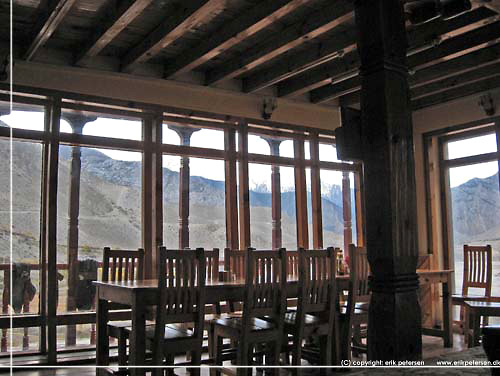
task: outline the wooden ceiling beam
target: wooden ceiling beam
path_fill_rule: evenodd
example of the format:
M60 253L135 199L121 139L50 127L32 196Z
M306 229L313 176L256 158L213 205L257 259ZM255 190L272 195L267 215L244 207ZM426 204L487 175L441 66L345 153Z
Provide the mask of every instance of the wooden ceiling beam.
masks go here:
M218 68L213 69L207 72L205 82L206 85L212 85L224 80L233 78L270 60L303 43L329 31L353 17L353 5L351 1L347 0L339 0L326 7L312 13L303 20L288 27L281 31L277 32L275 36L262 43L250 48L235 59L229 61Z
M332 60L345 54L350 52L356 48L356 29L350 28L322 43L315 44L302 51L297 54L287 53L268 69L262 71L258 71L243 79L243 91L247 93L254 92L277 83Z
M303 74L279 83L278 86L278 96L294 96L302 94L331 83L335 79L348 73L357 72L359 66L358 55L356 51L350 54L346 54L343 59L339 59L319 66L308 71ZM414 55L418 55L426 51L425 49L433 49L432 47L437 41L437 37L444 38L449 34L461 29L468 25L475 24L491 18L494 13L484 8L479 8L462 15L445 21L441 20L436 20L409 30L407 35L409 46L409 52L424 50L419 53L414 53ZM352 84L356 83L355 87L360 85L360 79L355 79ZM346 59L347 63L341 62Z
M500 74L500 63L495 63L470 70L464 73L452 76L446 78L413 88L410 91L410 96L412 99L416 99L438 92L458 87L467 84L483 80L487 78L492 78Z
M455 74L496 61L500 60L500 44L475 51L465 55L420 70L409 77L409 84L412 86L423 84L430 81L443 78L449 75ZM354 77L331 85L326 85L320 88L311 91L310 96L311 103L322 103L345 95L359 90L359 76ZM356 97L351 96L352 100Z
M474 5L483 6L488 8L500 14L500 0L474 0L472 1Z
M47 2L47 8L46 8L43 16L39 17L40 21L35 28L34 37L29 46L23 54L23 59L28 61L33 59L39 48L43 46L60 24L75 2L75 0L55 0Z
M183 52L178 56L165 64L165 77L168 78L176 74L183 73L194 69L225 51L236 45L245 39L253 35L292 12L309 1L307 0L275 0L262 3L259 3L245 13L219 28L208 40L203 40L196 46L188 50Z
M498 89L500 86L500 75L496 75L496 76L477 81L471 83L433 94L411 101L413 111L418 110L423 108L440 104L453 100L484 92L489 90Z
M154 0L126 0L121 2L119 7L116 8L114 2L112 7L106 11L110 14L105 21L105 26L101 28L95 33L79 55L76 60L76 65L80 64L82 60L88 57L92 57L97 55L121 32L140 14L144 11L145 8L151 4Z
M185 0L179 4L179 9L169 16L142 41L136 46L127 52L122 60L122 71L127 72L131 72L138 64L146 62L153 57L188 31L195 25L201 22L209 15L223 8L226 0Z

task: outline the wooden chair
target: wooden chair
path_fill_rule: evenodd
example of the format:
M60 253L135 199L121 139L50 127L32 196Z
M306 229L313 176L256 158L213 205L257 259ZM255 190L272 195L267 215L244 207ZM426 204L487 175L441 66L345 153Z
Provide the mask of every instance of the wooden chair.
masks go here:
M246 250L232 250L229 248L224 248L224 269L227 273L228 281L235 280L245 280L246 270ZM230 312L234 312L241 311L241 303L233 301L228 302Z
M490 245L482 246L474 246L464 245L464 265L463 274L462 293L452 295L452 305L460 305L460 319L453 323L457 324L461 333L465 333L464 327L466 319L464 305L466 301L489 301L491 298L492 272L492 250ZM484 289L484 295L474 295L469 293L469 288L477 288ZM484 325L488 325L488 318L484 317L483 321Z
M201 361L205 304L206 259L203 247L195 250L168 250L164 247L159 247L158 269L159 299L156 308L155 323L154 327L149 327L146 331L146 343L153 353L153 364L162 365L165 358L168 364L173 364L174 356L182 353L191 354L191 365L199 365ZM182 325L173 325L191 323L192 330ZM161 375L163 370L155 369L154 374ZM199 375L199 369L192 370Z
M298 255L299 285L297 311L287 311L285 318L285 334L293 336L292 353L292 365L300 365L302 357L302 344L305 338L311 336L318 336L320 340L319 353L319 364L324 365L331 365L340 361L337 290L336 285L336 255L338 250L331 247L326 250L306 250L299 248ZM331 354L335 354L333 360Z
M215 357L215 365L222 365L222 352L223 338L228 338L238 343L236 350L236 365L251 365L253 349L259 343L274 344L266 353L272 355L272 364L278 364L282 341L284 318L286 307L286 257L284 249L272 251L254 250L250 247L246 253L246 287L242 317L231 317L213 321L213 332L214 338L211 342L215 347L211 352ZM248 369L238 368L237 375L243 375ZM221 369L213 369L214 374L219 374ZM278 374L278 369L274 368L275 374ZM266 320L260 319L266 315Z
M351 351L362 352L366 352L366 346L361 345L361 325L368 325L368 312L370 297L370 292L368 284L368 279L370 272L366 249L361 247L357 247L353 244L349 244L349 266L350 270L349 279L350 277L347 304L341 308L341 313L340 317L341 321L342 331L341 337L343 341L341 355L341 359L351 359Z
M105 246L103 253L102 281L106 282L109 281L125 281L142 280L144 275L144 250L140 248L137 250L113 250ZM131 320L108 322L108 332L109 336L117 339L118 343L118 362L120 366L126 365L127 359L126 348L127 350L127 341L129 337L129 330L126 329L132 326ZM125 306L115 304L109 309L123 309Z

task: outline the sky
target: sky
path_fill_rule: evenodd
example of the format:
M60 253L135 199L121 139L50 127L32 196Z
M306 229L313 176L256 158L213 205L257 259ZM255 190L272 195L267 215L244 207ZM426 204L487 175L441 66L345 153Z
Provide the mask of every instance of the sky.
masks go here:
M116 137L135 140L141 140L141 122L127 120L103 118L98 119L85 125L83 133L89 135L116 138ZM450 159L458 158L471 155L495 152L497 147L495 134L459 141L448 143L448 155ZM450 169L450 186L455 187L475 177L484 178L495 174L498 170L498 162L491 162ZM202 176L209 179L224 181L224 162L220 160L210 160L199 158L190 158L190 170L192 176ZM12 127L37 130L43 130L44 118L43 114L39 112L14 111L9 115L2 116L0 119ZM224 150L224 131L204 129L193 133L191 140L191 146L203 147L208 145L210 148ZM269 165L250 163L249 168L250 189L263 185L270 190L271 180L271 169ZM132 161L141 161L142 157L141 152L136 152L102 149L97 149L114 159ZM248 148L250 153L265 154L270 154L269 146L266 141L255 135L249 135ZM280 167L282 191L291 190L294 186L294 176L292 167ZM335 147L331 145L319 144L320 160L337 162ZM341 184L342 174L339 172L322 170L321 175L322 182L326 185ZM163 130L163 143L179 145L179 137L174 131L165 126ZM165 155L163 159L163 166L175 171L179 171L180 157ZM293 143L290 139L281 143L280 148L280 155L286 157L293 157ZM71 133L71 126L62 118L61 123L61 132ZM309 158L309 145L305 143L306 158ZM310 174L306 174L307 182L310 187Z

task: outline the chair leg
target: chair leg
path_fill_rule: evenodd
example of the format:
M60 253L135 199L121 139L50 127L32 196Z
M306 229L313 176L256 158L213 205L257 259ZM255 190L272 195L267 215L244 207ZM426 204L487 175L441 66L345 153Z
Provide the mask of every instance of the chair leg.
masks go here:
M118 362L119 366L126 366L127 362L127 334L122 330L119 331L118 344Z
M273 356L273 364L271 365L278 366L279 364L281 349L281 342L280 340L276 340L274 343ZM274 371L272 372L275 376L279 376L279 368L277 367L272 369Z
M193 366L199 366L201 363L201 351L197 350L198 351L192 351L191 354L191 362ZM200 374L200 368L191 368L191 374L195 376L199 376Z
M218 335L216 330L214 328L213 339L213 350L212 352L214 357L214 361L215 365L220 366L222 366L222 353L223 341L223 337L219 336ZM210 375L213 376L220 376L221 374L220 370L219 370L215 368L211 368L210 371Z
M249 345L246 340L241 340L243 341L239 341L240 345L237 350L237 365L240 366L247 366L249 365L248 356L249 349ZM248 370L242 367L237 369L237 376L244 376L248 374Z

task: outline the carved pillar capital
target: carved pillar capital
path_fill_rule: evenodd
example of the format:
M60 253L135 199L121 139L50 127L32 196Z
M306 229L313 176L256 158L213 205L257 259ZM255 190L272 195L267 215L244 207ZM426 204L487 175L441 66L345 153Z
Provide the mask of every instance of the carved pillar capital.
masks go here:
M179 135L182 147L183 146L189 146L190 144L190 139L193 133L198 131L202 129L186 126L168 125L168 128L174 131Z
M94 116L90 116L78 113L63 113L62 118L66 120L68 122L72 129L74 134L82 134L82 132L84 127L87 123L95 121L98 118Z
M275 156L279 156L280 152L279 148L282 141L284 140L275 137L269 136L261 136L262 140L263 139L269 144L270 148L271 155Z

